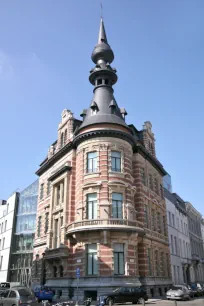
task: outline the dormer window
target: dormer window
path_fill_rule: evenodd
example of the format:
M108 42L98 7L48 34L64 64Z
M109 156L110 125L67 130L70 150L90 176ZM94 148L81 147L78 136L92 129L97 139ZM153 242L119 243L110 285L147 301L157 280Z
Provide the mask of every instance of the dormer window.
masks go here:
M96 102L94 100L91 104L90 109L91 107L91 114L93 115L97 114L98 110L98 107Z

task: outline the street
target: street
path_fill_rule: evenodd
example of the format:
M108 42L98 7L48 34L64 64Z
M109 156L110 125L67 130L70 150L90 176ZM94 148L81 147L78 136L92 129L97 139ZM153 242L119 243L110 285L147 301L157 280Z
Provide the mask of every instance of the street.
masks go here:
M149 305L162 306L188 306L204 306L204 298L199 298L197 299L193 299L190 301L177 301L177 305L175 303L175 301L161 300L157 300L151 299L145 303L145 305Z

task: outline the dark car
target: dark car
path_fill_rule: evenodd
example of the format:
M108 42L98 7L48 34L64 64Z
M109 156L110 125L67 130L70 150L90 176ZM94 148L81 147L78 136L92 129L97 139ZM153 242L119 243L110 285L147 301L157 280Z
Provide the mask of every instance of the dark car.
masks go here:
M48 300L48 301L52 302L52 301L54 294L52 290L50 288L46 287L36 287L34 291L35 296L38 302L40 302L44 300Z
M100 306L107 305L111 306L115 303L121 303L132 302L133 304L142 303L143 300L147 301L148 299L148 297L145 289L141 287L121 287L116 289L111 293L104 294L99 296L97 300L97 305Z

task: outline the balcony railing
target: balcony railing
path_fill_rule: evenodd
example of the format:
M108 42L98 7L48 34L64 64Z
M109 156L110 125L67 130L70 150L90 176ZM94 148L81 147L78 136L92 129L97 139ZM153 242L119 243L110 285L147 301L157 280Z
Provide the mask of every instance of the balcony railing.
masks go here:
M146 234L152 237L154 237L165 241L168 242L168 237L163 234L159 233L155 231L151 231L150 229L145 229Z
M67 234L72 233L76 231L82 231L88 229L86 230L91 230L97 229L95 230L102 229L112 229L131 230L140 232L144 232L143 225L142 223L138 221L134 221L126 219L89 219L91 220L84 219L86 220L77 221L72 223L67 226Z

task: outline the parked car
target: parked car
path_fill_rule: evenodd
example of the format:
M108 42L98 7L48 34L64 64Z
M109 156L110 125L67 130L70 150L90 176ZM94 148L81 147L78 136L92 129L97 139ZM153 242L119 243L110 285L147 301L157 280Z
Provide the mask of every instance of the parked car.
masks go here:
M51 302L52 302L52 300L54 295L53 291L49 288L47 287L36 287L34 291L35 296L38 302L41 302L43 300L47 300Z
M34 300L34 296L31 291L31 290L25 287L13 287L12 289L6 290L0 294L0 302L1 306L19 306L31 304Z
M190 297L194 298L196 296L197 290L193 289L192 289L190 285L186 285L186 286L188 289L190 293Z
M143 287L122 287L115 289L113 292L105 294L99 296L97 300L97 306L101 306L106 305L112 306L115 303L121 303L132 302L133 304L142 303L143 300L147 301L148 299L148 297L146 291Z
M168 300L172 299L173 300L190 300L191 296L190 298L190 292L186 286L180 285L175 285L171 287L170 290L167 291L166 296Z
M196 283L191 283L193 284L190 284L191 289L193 290L195 294L193 295L196 297L202 296L204 292L202 286L201 285Z

